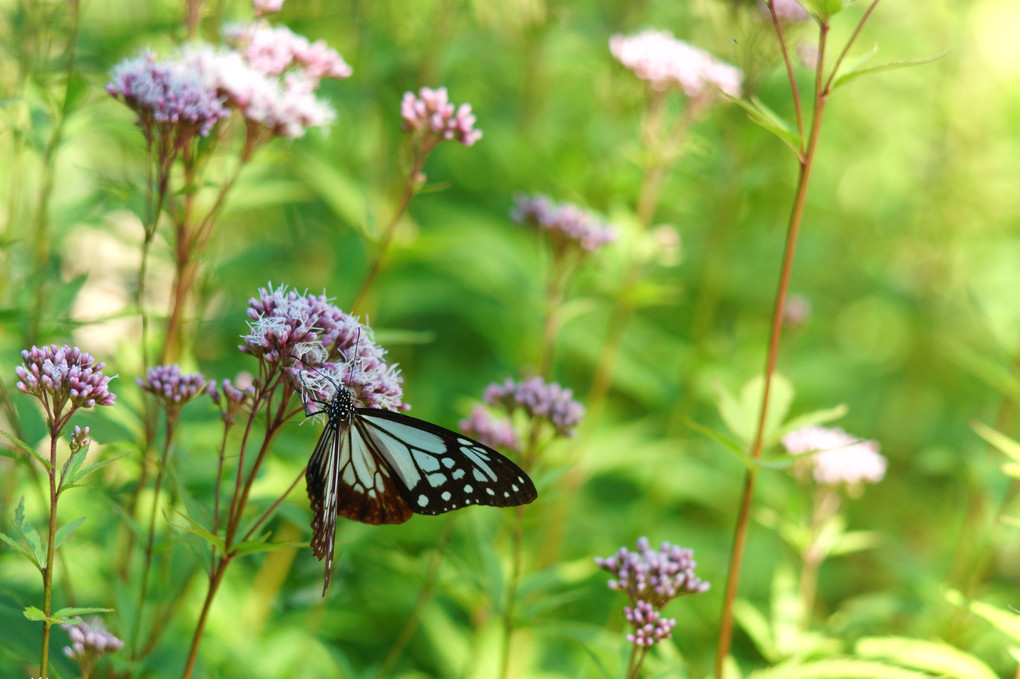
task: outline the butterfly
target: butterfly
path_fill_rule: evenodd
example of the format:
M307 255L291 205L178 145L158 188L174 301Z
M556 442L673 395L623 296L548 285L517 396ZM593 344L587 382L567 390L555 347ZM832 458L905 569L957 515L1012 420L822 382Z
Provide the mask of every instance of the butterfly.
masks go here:
M325 414L327 421L307 467L306 484L313 514L311 546L316 557L325 562L324 596L329 584L333 559L337 516L376 525L403 523L415 513L434 515L473 505L506 507L530 503L538 497L535 486L525 472L513 462L491 448L466 436L419 419L388 410L356 407L353 392L345 385L333 382L335 390L331 400L307 399L322 408L308 416Z

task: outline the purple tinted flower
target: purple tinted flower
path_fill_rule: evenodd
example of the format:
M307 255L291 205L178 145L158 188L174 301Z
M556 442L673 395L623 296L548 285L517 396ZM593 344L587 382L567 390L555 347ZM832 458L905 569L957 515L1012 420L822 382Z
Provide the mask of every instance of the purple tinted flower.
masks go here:
M249 406L254 395L254 388L250 385L245 389L239 389L228 379L223 379L221 388L218 388L215 382L210 382L208 390L212 399L217 407L221 410L221 419L228 424L235 424L236 416L242 407Z
M178 364L149 367L145 380L140 378L136 381L143 390L153 394L169 405L178 407L200 395L206 392L208 384L202 373L182 374Z
M124 103L138 114L138 122L148 140L164 139L168 143L183 146L197 134L207 136L217 121L230 115L216 91L205 86L198 75L190 71L179 61L172 59L158 61L152 52L146 51L135 57L124 60L114 67L106 89L110 94Z
M466 146L471 146L482 137L482 132L473 128L477 118L472 114L471 104L463 104L458 107L449 102L447 91L445 87L434 89L422 87L417 97L411 92L406 92L401 103L401 115L404 121L402 128L420 138L423 146L428 149L443 140L455 140Z
M484 400L490 405L503 408L511 414L520 407L531 418L538 418L547 421L553 425L557 435L565 437L573 436L584 414L584 407L578 401L574 400L572 390L562 387L557 383L546 383L541 377L533 377L518 383L507 377L503 384L492 383L485 391Z
M362 406L394 410L409 408L402 401L402 384L397 368L384 361L385 351L375 344L371 329L333 305L325 295L299 294L283 285L275 289L271 287L259 289L259 298L249 300L249 334L245 336L242 351L253 354L271 367L283 367L294 385L308 396L323 401L331 399L337 385L344 385L354 392L356 401Z
M690 98L712 95L716 89L735 98L741 96L743 75L740 69L716 59L707 52L677 39L668 31L647 30L634 35L614 34L610 40L610 50L613 56L653 88L662 91L675 87L679 88Z
M90 429L87 425L83 430L80 426L75 425L71 437L69 446L72 456L88 448L91 443L90 434Z
M626 618L633 626L634 632L627 635L627 640L634 645L645 648L649 648L658 642L671 637L671 630L675 625L675 619L662 617L660 611L647 602L639 599L634 607L629 606L624 609Z
M95 362L92 356L76 347L49 345L41 348L33 346L31 350L22 351L23 366L18 366L15 371L19 379L16 386L20 391L39 398L46 410L51 425L58 425L61 430L67 417L78 408L90 408L97 405L113 405L116 397L109 389L110 377L104 377L102 371L106 363ZM70 402L71 411L63 414L63 409Z
M103 655L115 652L123 648L123 641L108 631L100 619L95 617L86 622L78 618L78 624L68 625L63 625L67 631L72 643L63 649L65 655L78 663L82 671L83 676L88 676L97 662Z
M595 214L571 203L556 203L546 196L538 194L531 196L519 194L515 198L515 206L511 212L511 218L517 223L535 226L547 233L551 239L554 252L561 254L572 249L579 249L589 253L595 252L616 239L617 235L614 228Z
M512 423L508 418L495 416L485 407L476 404L473 408L470 417L460 421L458 426L461 431L473 437L491 448L518 452L522 450L521 443L513 427Z
M608 588L624 592L632 603L644 601L660 609L670 600L686 595L704 592L709 589L709 583L703 581L695 575L696 563L693 559L693 551L663 542L658 551L651 550L647 537L640 537L637 542L637 552L632 552L622 546L614 556L595 559L597 565L616 577L608 582Z
M817 426L807 426L783 436L782 442L787 451L793 455L814 454L809 457L815 482L825 485L858 485L862 483L878 483L884 478L888 463L885 457L880 454L878 442L862 440L850 435L841 428L828 428Z

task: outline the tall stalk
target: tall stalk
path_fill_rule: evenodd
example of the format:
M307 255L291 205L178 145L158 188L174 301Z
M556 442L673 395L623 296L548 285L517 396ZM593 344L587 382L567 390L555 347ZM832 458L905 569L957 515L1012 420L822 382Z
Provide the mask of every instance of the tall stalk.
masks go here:
M764 387L756 431L750 452L753 462L761 457L771 387L779 350L783 316L792 270L798 235L802 220L811 173L816 154L825 105L832 91L836 74L850 47L880 0L873 0L834 65L827 80L825 76L825 59L829 27L827 19L819 18L818 62L816 66L812 116L809 134L798 152L799 174L787 230L781 268L774 302L764 375ZM734 531L733 542L724 595L716 657L716 678L722 679L724 665L731 648L733 625L733 607L738 588L758 467L753 464L748 467ZM800 137L805 140L798 87L794 78L792 65L779 20L773 5L769 2L769 9L780 45L794 100Z

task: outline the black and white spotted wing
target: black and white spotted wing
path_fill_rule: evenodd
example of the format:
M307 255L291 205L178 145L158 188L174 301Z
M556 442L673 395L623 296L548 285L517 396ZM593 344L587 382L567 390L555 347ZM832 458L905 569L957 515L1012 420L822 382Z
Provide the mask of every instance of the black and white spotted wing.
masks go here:
M414 513L434 515L473 505L514 506L532 502L538 496L533 482L517 465L496 451L470 438L422 420L385 410L354 407L350 390L338 384L336 394L331 401L323 403L327 424L308 465L306 482L313 513L313 538L311 544L316 557L326 560L324 592L328 586L332 565L337 515L372 524L403 523Z

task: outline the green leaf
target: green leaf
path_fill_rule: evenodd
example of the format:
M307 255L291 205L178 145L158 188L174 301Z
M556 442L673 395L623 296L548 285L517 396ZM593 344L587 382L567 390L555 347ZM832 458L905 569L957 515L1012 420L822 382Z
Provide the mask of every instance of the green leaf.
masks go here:
M23 556L29 561L34 564L37 569L41 572L43 568L42 565L32 553L12 538L0 531L0 541L4 542Z
M118 456L101 460L86 467L76 474L70 481L77 487L85 485L77 482L111 464L132 454L130 452Z
M67 537L80 525L85 521L86 517L80 517L80 518L59 528L56 533L55 537L54 550L56 551Z
M929 671L941 677L964 679L996 679L997 675L990 667L975 657L945 643L900 637L865 637L858 642L855 649L857 654L865 657L886 659L911 668Z
M835 542L832 546L829 553L833 556L840 556L876 548L881 544L881 534L874 531L853 531L842 534Z
M75 479L74 477L77 473L82 464L87 456L87 451L79 451L78 453L70 455L66 461L61 471L60 477L60 481L58 485L58 492L63 489L65 483L73 483Z
M170 520L169 514L164 513L166 519L170 525L178 529L186 531L198 536L216 548L221 554L225 553L226 547L224 541L219 537L214 535L203 526L188 516L178 512L177 514L188 523L185 525L177 524Z
M685 421L688 427L695 431L704 435L721 444L732 453L746 466L750 467L752 463L751 459L742 445L725 434L699 424L687 417Z
M973 430L990 444L1008 456L1015 462L1020 463L1020 443L996 430L989 427L978 421L972 421L970 425Z
M733 102L745 110L748 114L752 121L776 136L788 146L799 159L804 138L794 130L776 113L770 109L756 97L752 97L748 100L732 97L727 97Z
M41 565L46 561L40 537L36 528L26 521L24 515L24 496L20 500L15 512L15 519L14 524L19 533L28 545L35 557L36 563Z
M763 613L747 600L739 599L733 604L733 612L735 619L754 644L759 653L767 660L771 662L777 662L781 659L772 634L770 623Z
M787 434L791 432L807 426L816 425L838 419L844 416L849 411L845 404L841 404L832 408L817 410L792 418L782 425L782 426L775 435L775 440L769 443L777 443Z
M60 609L48 617L43 611L33 606L29 606L24 609L23 614L28 620L35 621L47 621L54 625L59 624L78 624L68 619L81 615L112 612L115 609L109 608L87 607L69 607Z
M106 613L113 612L114 608L94 607L65 607L53 613L53 617L59 619L64 619L72 617L91 614Z
M974 614L984 619L1004 633L1015 643L1020 643L1020 615L1008 610L999 608L979 601L969 601L957 590L948 590L945 595L946 599L953 604L965 608Z
M889 62L866 68L856 68L838 77L834 82L830 91L834 91L840 87L859 77L873 73L898 69L922 65L938 60L945 56L949 50L945 51L932 57L917 59L904 60Z
M801 4L811 13L822 20L826 24L830 18L844 9L843 0L801 0Z
M757 376L746 382L742 388L738 400L721 388L717 405L721 415L728 428L750 449L757 434L761 413L764 384L764 376ZM775 373L772 377L767 411L762 439L764 447L776 438L781 424L788 412L794 396L794 391L790 382L780 374Z
M44 621L49 619L52 620L46 616L44 612L36 607L32 606L28 606L23 611L24 616L31 621Z
M309 544L307 541L293 541L271 542L266 541L268 535L260 539L245 541L233 546L232 551L237 554L247 554L282 549L293 549L305 547Z
M927 673L895 667L878 662L852 659L829 659L804 663L794 660L762 670L750 673L747 679L932 679L931 675Z
M20 448L40 462L49 471L52 467L49 461L40 454L32 447L20 439L9 433L3 430L0 430L0 434L7 438L14 443Z

